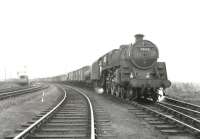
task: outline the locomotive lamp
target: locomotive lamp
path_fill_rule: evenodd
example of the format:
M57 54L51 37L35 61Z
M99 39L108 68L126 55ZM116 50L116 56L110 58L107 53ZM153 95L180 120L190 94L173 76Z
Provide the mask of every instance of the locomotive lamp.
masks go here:
M146 73L146 78L150 78L150 73Z
M133 78L134 77L132 72L130 75L130 78Z

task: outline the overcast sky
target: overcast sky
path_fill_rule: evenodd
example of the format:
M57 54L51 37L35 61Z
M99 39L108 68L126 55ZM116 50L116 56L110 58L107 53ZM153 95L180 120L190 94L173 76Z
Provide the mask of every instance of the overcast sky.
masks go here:
M199 0L167 0L163 1L159 0L88 0L75 0L71 1L65 0L61 1L41 0L36 0L32 1L26 0L22 1L18 0L1 0L0 5L0 79L5 79L5 70L7 77L16 77L18 71L23 71L25 65L26 70L31 78L40 77L52 76L65 73L70 71L92 63L99 57L111 50L119 47L120 44L128 44L135 41L133 36L138 33L143 33L146 39L151 41L156 44L160 52L160 57L159 61L165 61L167 66L168 74L169 79L173 81L196 82L200 82L200 40L200 5Z

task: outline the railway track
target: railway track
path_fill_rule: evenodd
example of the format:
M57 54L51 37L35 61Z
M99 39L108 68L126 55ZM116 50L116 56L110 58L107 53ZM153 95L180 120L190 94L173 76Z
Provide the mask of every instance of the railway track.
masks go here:
M166 98L163 102L159 102L155 104L143 104L136 102L128 102L135 106L135 108L130 108L129 111L135 113L137 117L140 117L145 119L146 120L156 128L160 130L162 134L175 135L182 135L200 137L200 108L199 106L188 103L174 99L167 97Z
M8 92L15 91L28 88L29 87L12 87L8 88L0 89L0 93L4 93Z
M94 102L89 102L89 98L83 94L84 90L71 87L67 86L67 92L64 88L65 96L60 103L50 110L43 112L26 125L22 126L22 128L17 130L17 135L10 137L6 137L9 139L14 137L15 139L28 138L34 139L39 138L49 138L47 139L56 138L62 138L73 139L71 138L82 139L95 138L95 134L99 138L115 138L110 127L110 120L108 120L102 107L97 104L94 104ZM136 116L144 119L154 126L156 128L161 131L162 134L184 136L191 136L200 137L200 125L199 116L200 108L199 106L181 101L167 97L166 97L164 101L153 104L143 104L136 102L127 102L135 106L130 108L129 107L129 111L134 113ZM92 103L93 103L94 111L89 108L92 108Z
M97 102L99 101L95 99L93 95L89 94L85 89L77 88L73 86L73 88L78 90L88 95L91 99L92 106L93 106L94 113L95 133L95 137L98 139L117 139L117 135L114 131L112 127L111 117L109 115L104 109L104 106L103 106Z
M190 116L199 120L200 120L200 106L186 102L175 99L169 97L165 97L164 101L160 102L159 103L166 106L170 107L174 109Z
M116 97L119 101L122 101L126 103L132 104L134 107L129 108L129 111L134 113L138 117L142 118L146 120L156 128L161 131L162 134L166 134L168 135L186 137L186 136L193 137L200 137L200 120L199 122L200 116L200 106L189 103L188 103L174 99L167 97L161 102L159 102L155 104L149 103L150 104L129 101Z
M48 85L39 85L41 86L37 86L26 88L20 89L12 91L1 93L0 94L0 100L5 99L11 97L13 97L29 93L37 91L48 88Z
M18 139L26 138L31 139L41 138L56 139L63 138L72 139L76 138L77 139L95 139L94 124L94 117L92 105L88 97L80 91L69 88L67 90L63 88L64 94L64 96L60 102L54 107L49 111L49 110L46 111L37 116L35 120L30 122L29 121L30 125L25 125L22 129L18 129L16 135L7 137L5 138L9 139L11 138Z

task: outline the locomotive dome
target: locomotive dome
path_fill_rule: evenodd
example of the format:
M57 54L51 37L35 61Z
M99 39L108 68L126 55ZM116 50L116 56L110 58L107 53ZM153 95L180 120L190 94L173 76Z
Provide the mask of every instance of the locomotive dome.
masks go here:
M159 56L157 47L151 42L147 40L143 40L144 35L140 34L136 34L138 35L135 35L136 40L134 44L131 45L129 51L129 55L130 59L135 66L142 69L146 69L152 67L153 65L157 60Z

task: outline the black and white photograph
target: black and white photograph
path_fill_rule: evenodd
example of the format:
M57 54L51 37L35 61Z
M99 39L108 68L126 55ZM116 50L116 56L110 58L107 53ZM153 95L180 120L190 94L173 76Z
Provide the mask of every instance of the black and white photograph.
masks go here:
M200 1L194 0L78 0L0 0L0 139L196 139L200 138L200 12Z

